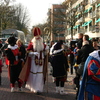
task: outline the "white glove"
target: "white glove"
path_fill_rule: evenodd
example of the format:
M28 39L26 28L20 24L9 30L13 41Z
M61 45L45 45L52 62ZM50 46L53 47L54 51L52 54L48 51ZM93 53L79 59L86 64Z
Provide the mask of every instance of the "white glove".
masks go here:
M30 52L29 55L33 55L38 56L40 54L37 52Z
M37 52L33 52L35 56L38 56L40 54Z
M29 52L29 55L34 55L34 52Z

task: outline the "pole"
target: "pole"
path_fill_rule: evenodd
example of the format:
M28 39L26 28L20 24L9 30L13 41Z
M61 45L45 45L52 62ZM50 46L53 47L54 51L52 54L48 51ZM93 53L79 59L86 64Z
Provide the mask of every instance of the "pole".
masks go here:
M2 17L1 19L1 36L2 34Z
M58 34L58 42L59 40L59 32Z

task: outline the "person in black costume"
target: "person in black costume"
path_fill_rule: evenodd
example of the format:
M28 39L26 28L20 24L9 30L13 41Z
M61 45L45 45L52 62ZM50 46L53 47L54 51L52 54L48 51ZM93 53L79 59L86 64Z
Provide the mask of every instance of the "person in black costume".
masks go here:
M69 68L67 58L64 53L64 50L62 48L62 44L58 42L54 47L54 51L52 57L51 64L53 68L53 77L55 77L56 83L55 81L56 85L56 93L60 93L62 96L62 94L66 94L64 91L64 84L66 80L67 76L67 69Z

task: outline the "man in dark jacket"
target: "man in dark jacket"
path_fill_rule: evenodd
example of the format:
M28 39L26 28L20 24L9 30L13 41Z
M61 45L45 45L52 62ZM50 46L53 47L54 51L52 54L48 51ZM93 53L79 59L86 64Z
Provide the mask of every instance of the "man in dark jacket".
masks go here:
M78 36L78 40L77 45L78 49L81 49L83 40L83 33L79 33Z
M88 41L84 41L83 44L82 48L78 51L77 64L83 65L81 66L83 67L79 67L78 74L82 75L83 74L83 70L84 64L86 60L89 55L89 53L90 53L94 50L92 46L88 44L90 43Z
M89 52L90 54L94 49L93 48L89 43L89 41L83 41L83 45L81 49L78 51L77 64L79 64L79 67L76 74L78 75L76 75L77 79L76 86L78 89L79 91L80 84L79 86L80 80L81 75L82 76L85 62L88 56L89 56ZM77 94L76 97L78 95L78 91L77 90Z
M3 45L2 44L2 40L0 40L0 49Z

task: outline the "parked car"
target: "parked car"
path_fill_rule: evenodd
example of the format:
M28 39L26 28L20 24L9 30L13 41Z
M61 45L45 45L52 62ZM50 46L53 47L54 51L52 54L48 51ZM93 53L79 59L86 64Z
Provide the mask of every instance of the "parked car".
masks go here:
M6 40L8 39L6 38L0 38L1 41L2 39L2 44L4 45Z

